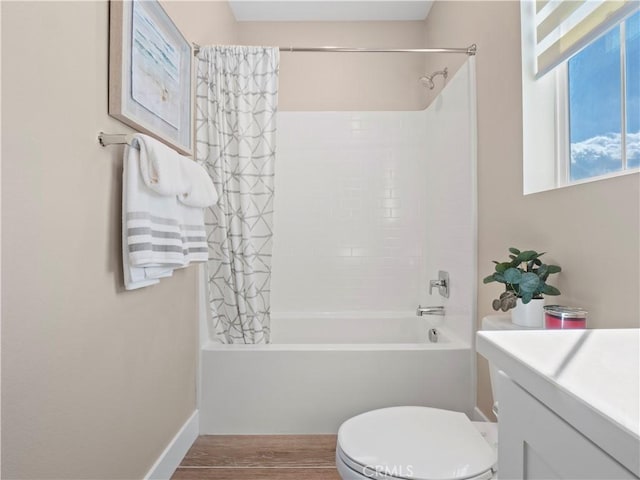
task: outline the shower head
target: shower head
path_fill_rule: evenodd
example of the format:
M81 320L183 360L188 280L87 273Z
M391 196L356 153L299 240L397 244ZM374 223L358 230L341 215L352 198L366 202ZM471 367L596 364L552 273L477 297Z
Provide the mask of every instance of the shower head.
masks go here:
M424 75L419 79L423 84L425 86L429 88L430 89L434 89L435 85L433 81L431 76Z
M446 80L448 76L448 70L446 66L443 70L434 72L430 75L424 75L418 79L427 87L432 90L435 88L435 84L433 80L436 76L441 75Z

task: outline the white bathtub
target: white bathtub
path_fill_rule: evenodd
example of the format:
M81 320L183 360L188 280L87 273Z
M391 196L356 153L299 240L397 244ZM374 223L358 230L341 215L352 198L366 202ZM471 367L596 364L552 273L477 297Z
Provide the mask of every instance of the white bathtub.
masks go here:
M211 342L202 348L200 407L200 434L226 434L335 433L344 420L367 410L398 405L420 405L451 409L470 414L473 408L472 379L472 354L470 346L457 338L443 326L438 328L440 338L437 344L428 341L429 317L378 314L354 315L273 316L272 321L272 343L268 345L224 345Z

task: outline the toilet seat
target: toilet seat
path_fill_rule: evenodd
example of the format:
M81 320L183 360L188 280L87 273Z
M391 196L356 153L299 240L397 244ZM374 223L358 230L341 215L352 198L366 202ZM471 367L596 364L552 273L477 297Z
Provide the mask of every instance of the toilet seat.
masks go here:
M492 477L497 458L496 452L482 436L469 419L462 413L425 407L393 407L368 412L349 419L339 428L336 457L339 466L355 474L348 478L422 480L455 480L488 479Z

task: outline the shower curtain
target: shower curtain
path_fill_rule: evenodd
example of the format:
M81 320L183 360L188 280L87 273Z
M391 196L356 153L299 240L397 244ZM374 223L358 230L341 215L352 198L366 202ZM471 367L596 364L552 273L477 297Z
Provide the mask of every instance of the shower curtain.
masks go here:
M220 198L219 202L208 210L206 219L209 250L208 273L209 302L214 335L221 343L268 343L270 334L270 291L273 213L276 120L279 53L277 48L234 46L202 47L198 55L196 102L196 156L212 177Z

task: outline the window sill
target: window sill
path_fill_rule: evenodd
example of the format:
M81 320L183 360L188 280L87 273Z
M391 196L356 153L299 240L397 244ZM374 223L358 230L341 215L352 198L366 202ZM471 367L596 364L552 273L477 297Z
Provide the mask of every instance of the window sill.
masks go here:
M592 182L609 179L632 174L636 174L640 173L640 167L636 167L638 168L633 168L611 173L598 176L591 177L566 183L566 184L560 185L556 188L569 187L567 186L579 185Z
M593 177L558 185L552 186L548 188L535 191L523 192L524 196L540 193L547 191L557 190L580 185L607 180L630 175L635 175L640 174L640 167L638 168L628 169L624 171L616 172L604 175Z

